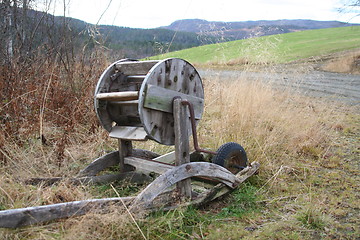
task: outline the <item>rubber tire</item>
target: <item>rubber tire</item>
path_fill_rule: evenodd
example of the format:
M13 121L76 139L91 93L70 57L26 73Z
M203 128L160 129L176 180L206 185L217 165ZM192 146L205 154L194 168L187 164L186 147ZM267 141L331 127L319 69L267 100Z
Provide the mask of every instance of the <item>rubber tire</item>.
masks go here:
M237 143L233 142L229 142L220 146L218 150L217 149L217 154L212 158L212 162L223 167L224 167L234 174L235 174L240 171L247 166L248 162L247 156L245 151L243 147ZM235 161L237 167L233 167L231 160Z

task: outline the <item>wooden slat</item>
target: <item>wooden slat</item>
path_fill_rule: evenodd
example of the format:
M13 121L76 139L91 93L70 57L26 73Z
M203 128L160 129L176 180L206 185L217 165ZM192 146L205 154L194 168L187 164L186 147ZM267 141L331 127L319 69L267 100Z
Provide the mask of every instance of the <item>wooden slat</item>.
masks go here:
M169 113L173 113L173 107L172 105L174 97L178 96L185 100L185 99L192 103L194 108L195 118L197 119L201 119L202 111L204 107L204 99L179 92L167 89L153 85L148 84L147 86L146 95L144 101L144 107L147 108L156 110Z
M139 95L139 92L137 91L127 91L123 92L118 92L100 93L96 94L96 99L100 100L113 101L122 101L137 100Z
M169 170L174 168L174 166L163 164L149 160L139 159L141 158L129 157L125 157L124 162L126 164L128 164L135 167L136 169L136 171L142 172L146 174L153 172L160 174L162 174Z
M161 162L166 163L174 163L175 159L175 151L172 151L172 152L165 154L153 159L153 161Z
M143 127L139 127L121 126L114 126L111 130L109 134L110 137L115 138L127 140L141 141L146 140L147 134L144 129Z
M116 68L124 74L127 75L146 75L149 71L155 64L159 62L160 61L140 61L136 62L124 62L118 63L116 64Z

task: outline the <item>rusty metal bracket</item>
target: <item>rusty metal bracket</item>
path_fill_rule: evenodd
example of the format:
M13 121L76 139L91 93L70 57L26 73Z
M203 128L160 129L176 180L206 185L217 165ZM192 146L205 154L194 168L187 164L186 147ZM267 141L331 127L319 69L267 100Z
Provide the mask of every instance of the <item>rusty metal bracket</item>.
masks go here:
M201 152L216 155L217 153L212 151L200 148L199 145L197 135L195 119L195 116L193 104L187 100L184 100L182 99L182 105L187 105L189 109L190 115L190 119L192 131L193 141L194 145L194 149L198 152ZM182 97L176 97L173 99L177 98L181 98Z

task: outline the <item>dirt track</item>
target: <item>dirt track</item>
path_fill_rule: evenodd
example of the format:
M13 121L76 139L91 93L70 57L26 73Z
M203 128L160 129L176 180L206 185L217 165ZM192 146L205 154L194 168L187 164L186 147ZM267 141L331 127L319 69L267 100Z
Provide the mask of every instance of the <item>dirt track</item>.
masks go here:
M200 75L204 78L218 77L224 79L229 79L244 78L250 80L262 80L270 83L277 87L284 87L289 86L294 90L310 96L327 98L330 100L334 100L344 102L351 105L360 105L360 75L345 74L316 71L311 71L307 73L296 73L290 72L286 73L272 72L252 72L229 70L201 70Z

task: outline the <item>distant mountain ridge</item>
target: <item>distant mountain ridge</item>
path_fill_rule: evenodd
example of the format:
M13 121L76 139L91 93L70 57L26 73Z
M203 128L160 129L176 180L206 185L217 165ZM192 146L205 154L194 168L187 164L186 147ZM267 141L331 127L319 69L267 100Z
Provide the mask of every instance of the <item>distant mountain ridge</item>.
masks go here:
M181 20L177 20L168 26L164 26L160 28L176 31L196 33L200 35L204 35L216 37L226 38L227 41L242 39L257 36L261 36L293 32L307 30L342 27L358 25L360 24L352 24L336 21L319 21L303 19L289 20L285 19L281 20L266 20L252 21L230 22L209 21L201 19L185 19Z

